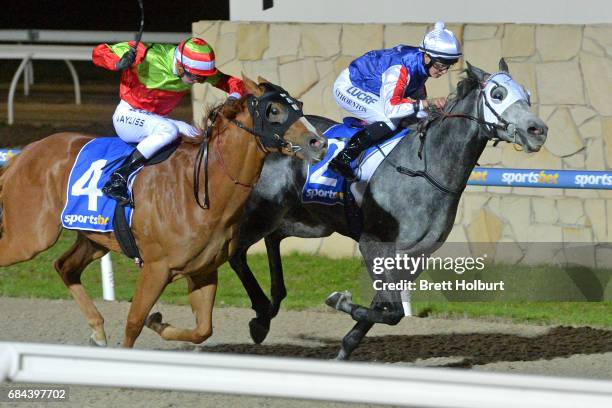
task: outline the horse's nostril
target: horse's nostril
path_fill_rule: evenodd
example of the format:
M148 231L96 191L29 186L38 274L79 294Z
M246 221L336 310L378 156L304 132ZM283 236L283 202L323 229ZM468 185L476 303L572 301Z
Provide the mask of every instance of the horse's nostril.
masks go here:
M320 141L318 139L314 138L310 140L309 145L313 148L314 148L318 149L322 147L322 145Z
M536 126L532 126L528 128L528 132L533 135L539 136L544 134L544 132L543 128Z

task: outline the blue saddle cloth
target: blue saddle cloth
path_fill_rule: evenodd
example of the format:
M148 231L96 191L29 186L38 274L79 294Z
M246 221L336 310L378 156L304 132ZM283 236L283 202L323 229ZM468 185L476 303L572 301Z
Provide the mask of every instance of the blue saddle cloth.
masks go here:
M94 139L86 144L79 153L70 174L67 189L67 201L61 216L63 228L101 232L108 232L113 231L113 218L117 202L103 194L101 189L108 180L112 173L123 164L125 158L133 152L134 146L126 143L117 137L104 137ZM126 206L125 211L126 218L131 226L132 207ZM133 174L130 179L133 183Z
M319 162L313 165L309 165L307 178L302 191L302 202L307 203L316 203L328 205L344 204L344 186L345 178L328 169L328 164L345 146L348 140L356 133L365 126L359 119L349 117L344 119L342 124L335 125L328 129L324 134L328 140L328 150L326 156ZM369 148L351 163L351 166L355 172L370 156L379 151L379 147L383 145L388 144L400 139L408 133L408 129L403 129L395 135L379 144ZM369 180L369 176L357 182L367 183ZM347 189L348 194L352 194L350 188Z

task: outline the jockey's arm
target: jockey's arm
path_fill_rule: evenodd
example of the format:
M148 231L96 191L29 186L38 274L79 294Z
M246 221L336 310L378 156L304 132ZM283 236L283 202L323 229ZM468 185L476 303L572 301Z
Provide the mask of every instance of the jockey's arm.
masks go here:
M113 71L117 71L116 65L124 54L129 51L131 46L134 46L134 41L125 42L109 45L111 44L102 44L98 45L93 49L92 56L92 60L95 65ZM133 65L136 65L143 61L146 54L146 46L139 42L135 60Z
M380 96L381 100L384 105L385 116L390 119L396 119L401 118L415 114L422 110L424 106L422 101L403 96L410 80L410 74L407 68L401 65L396 65L388 68L382 75L382 82Z
M425 86L423 85L422 87L413 92L410 96L411 98L419 100L426 100L427 98L427 91Z
M226 74L218 70L217 74L207 78L206 82L217 88L222 90L228 93L228 97L238 99L245 95L246 93L244 82L240 79Z

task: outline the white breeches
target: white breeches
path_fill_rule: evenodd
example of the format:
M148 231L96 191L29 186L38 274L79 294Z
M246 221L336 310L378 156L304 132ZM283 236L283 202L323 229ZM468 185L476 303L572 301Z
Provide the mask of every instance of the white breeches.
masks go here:
M200 134L198 129L182 121L175 120L146 111L133 108L126 102L122 100L117 107L113 116L113 121L114 127L119 137L124 141L128 143L138 143L137 148L144 157L148 159L161 148L171 143L177 138L179 134L194 138Z
M348 67L340 73L334 84L333 89L334 97L338 105L352 115L370 123L377 122L384 122L393 130L397 127L390 119L386 117L383 103L377 95L361 89L351 83Z

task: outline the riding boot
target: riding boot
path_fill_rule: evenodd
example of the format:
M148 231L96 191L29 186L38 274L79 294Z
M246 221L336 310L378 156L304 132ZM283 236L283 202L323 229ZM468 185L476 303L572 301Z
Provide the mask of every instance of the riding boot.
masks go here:
M338 153L330 162L328 166L329 169L351 181L355 181L355 175L351 167L350 163L357 158L360 153L373 145L382 141L390 134L391 130L385 122L376 122L367 126L355 134L351 138L343 150Z
M102 187L102 192L109 197L115 199L120 205L124 205L130 203L130 196L128 190L128 178L130 174L144 164L146 159L136 148L126 160L123 165L116 170L110 177L109 181Z

